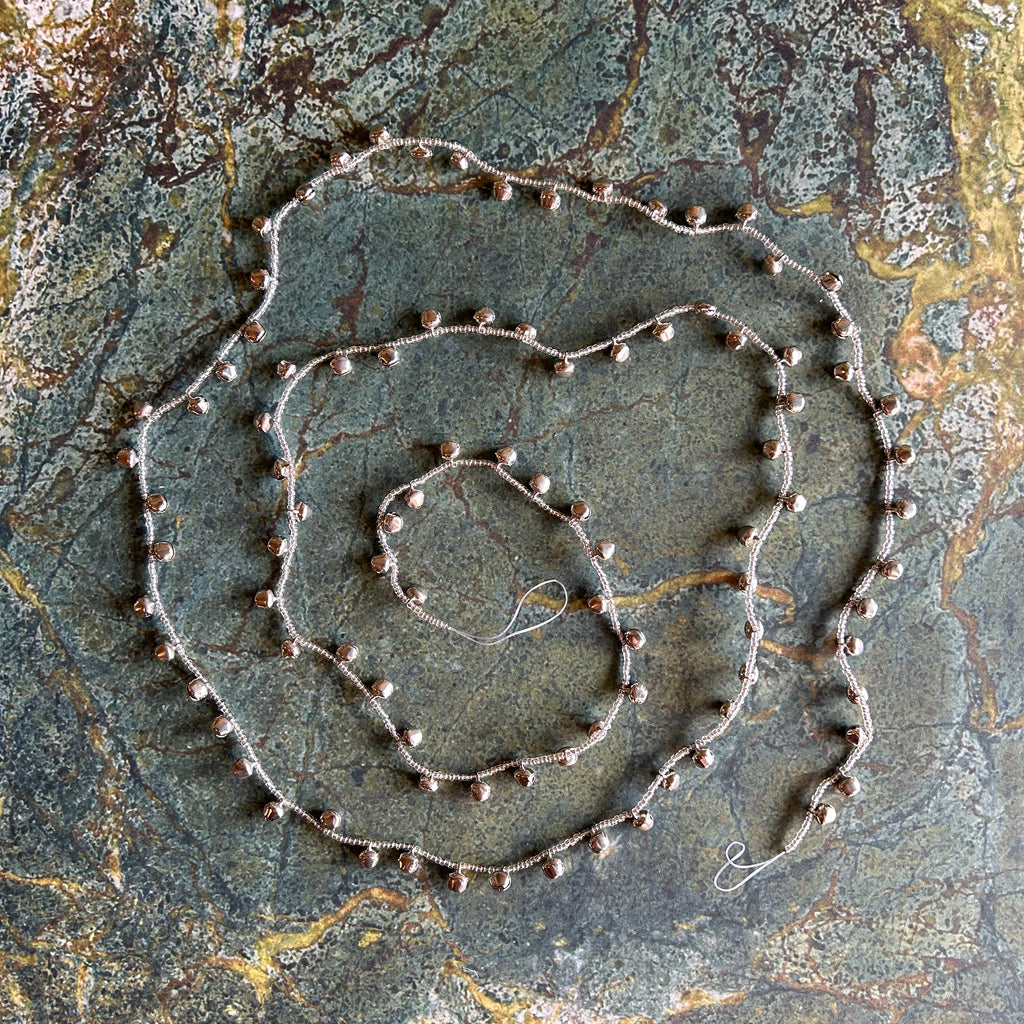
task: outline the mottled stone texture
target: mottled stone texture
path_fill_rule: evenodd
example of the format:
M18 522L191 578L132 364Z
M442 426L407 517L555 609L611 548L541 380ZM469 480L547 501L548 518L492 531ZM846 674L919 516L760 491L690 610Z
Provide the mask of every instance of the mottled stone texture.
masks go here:
M0 491L0 613L6 651L0 681L0 1016L4 1021L531 1022L693 1021L954 1024L1021 1021L1023 655L1017 585L1024 574L1020 165L1024 157L1020 14L1013 3L710 3L232 4L72 2L3 8ZM773 281L755 273L760 254L735 237L697 248L634 219L569 203L550 215L522 195L500 207L443 166L382 160L378 177L337 189L285 244L289 270L265 343L243 358L235 385L209 385L210 417L171 417L158 439L153 474L173 506L163 522L181 552L165 579L176 616L285 788L312 807L338 806L346 828L410 839L470 857L516 857L635 799L664 755L710 721L742 658L741 600L727 584L742 564L729 530L763 512L778 472L755 454L768 429L770 374L749 352L728 354L710 325L681 329L673 345L638 344L628 365L592 361L568 382L513 346L465 339L410 351L392 372L366 362L344 382L319 375L292 403L306 497L316 509L298 565L293 612L314 637L360 642L365 669L396 680L395 713L425 730L424 754L451 767L576 740L615 687L613 649L597 618L581 610L506 649L468 649L416 624L365 569L377 501L393 485L432 465L437 443L454 435L473 453L516 444L522 471L548 471L558 501L585 497L618 550L613 576L625 618L651 637L638 662L652 700L627 714L590 769L545 772L529 793L500 778L484 807L451 790L429 798L412 786L358 700L308 657L289 667L276 658L280 623L250 605L272 568L261 543L278 521L281 488L265 474L270 450L248 425L275 393L274 360L407 331L424 305L457 320L487 302L505 324L527 319L557 343L583 344L677 301L707 297L750 314L771 342L805 349L795 377L809 404L794 426L807 514L781 524L762 569L768 648L749 716L717 746L717 764L656 805L653 831L619 830L606 857L574 850L559 882L530 872L499 897L479 877L454 897L436 872L409 879L389 861L372 873L298 823L263 824L257 787L229 778L230 753L208 736L208 711L183 699L183 680L149 657L156 638L129 610L141 587L137 500L110 456L131 439L130 400L170 394L256 301L243 282L261 252L247 225L381 119L400 132L453 136L500 164L586 181L597 175L675 208L701 201L720 220L746 199L794 257L840 271L869 343L872 384L902 398L897 430L921 452L904 485L922 511L897 537L906 578L882 587L861 665L879 734L836 825L731 897L710 887L727 841L740 837L761 857L790 836L816 779L841 757L850 710L825 644L846 586L873 546L874 447L860 408L829 370L841 353L819 304L790 274ZM434 489L403 540L405 565L440 613L477 632L497 631L524 587L551 574L584 595L593 582L565 533L478 476Z

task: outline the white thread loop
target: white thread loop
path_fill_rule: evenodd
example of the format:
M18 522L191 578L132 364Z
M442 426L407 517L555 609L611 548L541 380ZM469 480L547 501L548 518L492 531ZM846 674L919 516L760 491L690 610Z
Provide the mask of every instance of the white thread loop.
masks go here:
M510 620L501 632L490 637L480 637L451 627L451 632L482 646L493 646L517 636L541 628L552 623L564 614L569 601L567 589L559 580L549 579L536 584L526 591L518 603ZM509 632L518 618L525 602L531 594L549 584L553 584L562 590L563 602L561 607L557 612L538 623L523 627L513 632Z
M732 892L738 890L754 877L781 857L785 855L786 850L781 851L774 856L764 861L752 864L741 864L738 860L746 851L746 845L741 841L733 840L726 849L726 863L721 866L715 876L714 881L715 888L722 892ZM719 883L720 876L731 868L736 868L746 873L736 884L729 886L724 886Z

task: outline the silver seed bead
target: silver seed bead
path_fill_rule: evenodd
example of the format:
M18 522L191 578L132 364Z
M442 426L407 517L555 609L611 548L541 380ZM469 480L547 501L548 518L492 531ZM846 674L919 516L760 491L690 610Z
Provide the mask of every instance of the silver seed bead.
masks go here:
M386 367L391 367L399 364L400 360L400 353L395 347L389 346L381 350L378 354L379 362Z
M592 191L594 196L599 199L605 201L611 198L614 192L614 187L612 183L607 181L595 181L592 186Z
M346 642L337 647L336 655L341 662L346 663L352 663L358 657L359 651L359 647L355 644L350 642Z
M160 514L165 513L168 507L168 502L163 494L155 493L148 496L146 500L146 507L151 513Z
M495 891L506 891L510 887L511 881L511 876L507 873L503 871L498 871L490 874L489 881L491 888Z
M833 823L837 817L837 813L835 809L832 805L826 803L820 805L813 810L813 815L821 825L828 825Z
M540 196L540 202L543 208L553 212L559 209L561 204L561 200L556 190L552 189L545 189Z
M916 461L916 453L910 445L902 444L894 447L892 451L893 459L899 464L903 466L908 466Z
M421 508L425 500L425 496L423 491L416 488L412 488L403 495L403 500L407 507L414 510Z
M699 205L689 206L685 212L684 217L686 223L692 227L700 227L707 221L707 214L705 209Z
M635 704L642 704L647 700L649 693L647 688L642 683L632 683L628 689L627 694L630 701Z
M797 492L784 496L783 501L787 509L792 512L797 513L801 512L807 507L807 500L805 496Z
M843 277L839 274L831 271L827 271L820 276L819 281L821 285L827 292L832 293L838 292L843 283Z
M433 309L426 309L421 314L420 321L422 326L427 329L433 330L441 327L442 319L440 313Z
M330 361L330 367L333 373L340 376L349 374L353 369L351 361L347 356L339 355Z
M449 159L451 166L457 170L464 171L469 168L469 160L466 154L461 151L453 151Z
M880 573L886 578L892 580L897 580L902 577L904 570L903 564L896 560L890 560L883 563L880 567Z
M281 480L285 479L291 475L291 466L289 462L282 458L275 460L272 466L272 475L277 479Z
M231 769L232 773L235 778L240 780L249 778L253 773L253 765L249 760L243 757L233 762Z
M195 677L187 685L186 689L188 697L193 701L198 702L205 700L210 695L210 690L206 680L200 677Z
M847 318L842 317L832 322L831 329L834 335L841 338L850 338L854 332L854 323Z
M494 310L489 307L483 307L474 312L473 319L479 326L488 326L493 324L496 318Z
M592 512L586 502L580 501L576 501L570 507L570 514L572 518L578 521L586 521L590 519Z
M836 379L848 382L853 380L855 376L855 368L848 362L843 362L834 366L833 374Z
M746 223L754 221L757 216L757 210L751 203L744 203L739 206L736 212L736 219L742 223Z
M273 429L274 422L272 416L268 413L264 412L257 415L254 419L254 425L259 432L268 433Z
M401 737L403 744L411 748L415 748L420 746L423 739L423 735L422 731L416 728L408 728L403 732Z
M176 655L176 650L173 644L165 642L161 642L154 648L154 655L157 660L164 662L169 662L173 661Z
M371 847L369 847L360 852L358 859L363 867L368 868L376 867L379 862L380 857L378 851Z
M785 348L782 353L781 359L787 365L793 367L801 362L803 354L800 348L791 346Z
M458 442L453 440L447 440L440 447L440 453L443 459L453 460L458 458L461 452L461 448Z
M446 881L447 888L451 891L457 893L462 893L468 888L468 877L460 871L455 871L448 875Z
M254 595L254 602L258 607L265 608L271 608L275 602L275 596L272 590L266 589L258 592Z
M281 379L291 379L297 374L297 368L295 364L287 360L282 360L277 363L275 370L277 376Z
M383 554L379 554L372 557L370 561L371 567L374 572L379 575L385 574L390 569L390 560L388 556Z
M892 509L898 517L903 520L908 520L914 518L917 513L917 506L915 502L909 499L898 499Z
M805 407L806 403L803 394L792 392L785 396L784 404L786 409L790 412L797 413L802 411Z
M860 729L858 726L854 726L847 729L845 735L847 742L857 747L860 743L861 737Z
M230 735L234 727L232 722L225 716L221 715L216 717L211 724L211 731L217 737L222 739Z
M556 760L559 765L563 767L568 767L576 764L578 757L577 751L571 748L564 748L556 753Z
M404 525L404 521L402 517L395 513L386 513L382 520L382 527L385 533L391 535L396 534L401 531Z
M288 542L285 537L275 536L268 539L267 545L268 549L274 556L279 557L283 556L288 551Z
M709 749L705 748L701 748L693 752L691 759L694 764L701 768L708 768L714 763L714 753Z
M668 210L665 204L657 200L652 200L648 205L648 209L656 221L664 220L667 216Z
M764 272L772 276L780 274L784 265L781 259L773 254L769 254L764 257L761 265Z
M391 697L394 691L394 687L392 683L385 679L381 679L374 682L371 687L371 691L375 698L384 699Z
M520 766L514 773L514 778L518 785L523 788L530 788L536 783L536 773L532 770L524 766Z
M332 170L342 170L347 167L351 159L350 154L346 151L339 149L335 149L330 156L330 163Z
M471 785L470 790L471 799L475 802L485 802L490 798L491 792L491 787L486 782L480 781L476 781Z
M124 448L117 451L116 460L123 468L134 468L138 463L137 453L132 448Z
M862 654L864 650L864 643L860 638L853 636L846 636L844 643L844 650L848 656L858 656Z
M430 793L436 792L438 788L438 782L433 776L427 775L422 775L418 781L418 786L422 791Z
M512 196L512 187L509 182L503 179L498 179L492 182L492 194L495 199L502 202L510 200Z
M559 360L554 365L554 371L556 375L564 378L571 377L575 372L575 364L569 360Z
M251 321L244 326L243 335L248 342L253 343L257 343L263 340L266 336L266 332L262 325L256 321Z
M422 589L415 586L410 586L405 592L407 598L413 603L421 606L427 602L427 593Z
M530 481L530 486L534 493L540 495L546 494L550 488L551 484L550 480L546 475L538 473L533 476Z
M882 413L888 416L893 415L899 411L900 407L899 399L893 395L887 395L879 399L878 406Z
M619 363L623 363L629 360L630 352L629 346L623 343L617 343L610 348L609 354L612 361Z
M419 871L421 864L419 857L410 851L405 851L398 857L398 865L401 871L411 875L415 874Z
M857 602L856 609L858 615L863 618L868 619L874 618L878 611L878 605L876 601L870 597L866 597Z
M681 777L676 771L671 771L661 778L661 787L669 791L675 791L681 786Z
M281 646L281 653L284 658L289 659L295 659L299 657L301 653L301 647L297 641L290 639L283 642Z
M261 236L265 236L271 230L272 224L270 217L261 215L254 218L251 224L252 229Z
M608 608L608 603L604 595L599 594L591 597L587 600L587 608L596 614L602 614L606 612Z
M589 840L588 844L590 848L595 854L599 854L607 852L611 846L611 841L607 834L603 832L596 832Z
M380 145L390 140L391 136L387 127L382 125L375 125L369 131L369 137L371 142L375 145Z
M774 460L780 456L784 450L780 441L774 439L764 442L762 448L763 453L769 460Z
M261 268L252 271L249 276L252 287L258 290L265 290L269 285L271 281L271 276L265 268Z
M312 201L316 195L316 188L310 183L304 183L295 190L295 197L298 202L302 204L306 204Z
M165 541L158 541L153 544L152 549L153 556L159 561L164 563L169 562L173 559L175 552L173 545L169 542Z
M633 628L627 630L623 635L623 640L626 645L634 650L639 650L646 644L646 636L640 629Z
M675 334L674 327L671 323L656 323L652 329L652 333L658 342L666 343L672 340Z
M755 527L749 525L740 528L737 532L737 538L740 544L745 547L750 548L756 544L760 537Z
M324 827L329 831L335 831L341 823L341 816L337 811L330 809L325 809L320 816L320 820Z
M141 400L134 403L132 409L135 420L145 419L152 415L154 410L152 405L146 401Z
M745 337L742 331L729 331L725 337L725 344L731 350L736 351L742 349L745 344Z
M653 815L649 810L645 809L633 816L632 821L634 827L642 831L648 831L653 827L654 821Z
M149 617L153 615L155 608L155 604L153 600L147 596L143 596L136 601L133 606L135 613L141 617Z
M861 787L859 781L854 777L842 777L836 783L837 790L846 798L851 798L857 795L860 791Z
M547 878L553 880L561 877L564 873L564 864L560 858L555 857L545 862L542 867L543 872Z
M506 446L498 449L495 454L495 458L498 464L506 467L514 465L517 460L517 454L514 448Z
M275 822L281 820L285 814L285 808L282 802L275 801L271 801L264 805L263 812L264 819L268 822Z
M603 540L596 543L594 550L597 557L603 560L611 559L614 555L616 548L613 542L607 540Z
M226 362L219 362L216 371L216 375L221 381L229 383L233 381L237 378L238 372L237 368L234 363Z
M422 145L416 145L410 149L410 155L413 159L423 161L427 160L432 156L432 152L430 148Z

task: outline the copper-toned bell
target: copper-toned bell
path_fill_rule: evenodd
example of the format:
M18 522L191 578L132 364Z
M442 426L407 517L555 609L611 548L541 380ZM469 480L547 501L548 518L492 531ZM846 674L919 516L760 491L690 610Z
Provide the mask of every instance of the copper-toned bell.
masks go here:
M868 596L856 603L856 608L857 614L863 618L868 619L875 617L878 611L878 605L876 601Z
M623 343L618 343L611 346L609 354L612 361L619 363L623 363L629 360L630 352L629 346Z
M477 780L470 786L470 793L471 797L474 802L485 802L490 798L491 792L491 787L485 782Z
M783 499L786 508L792 512L798 513L804 510L808 504L805 496L797 492L792 493L787 495Z
M847 382L852 381L855 376L855 370L852 364L848 362L842 362L833 367L833 374L836 379Z
M614 188L612 183L607 181L595 181L592 186L592 193L598 199L605 201L611 198L614 192Z
M893 395L887 395L879 399L878 405L883 414L889 416L893 415L899 411L900 405L899 399Z
M593 722L588 730L588 737L592 740L599 740L604 738L607 733L607 726L603 720Z
M384 699L388 699L394 693L394 687L392 683L385 679L381 679L374 682L371 686L371 692L375 698Z
M267 546L269 551L277 557L281 557L288 551L288 542L286 538L279 536L274 536L268 539Z
M256 415L254 419L254 425L259 432L268 433L273 429L274 422L271 414L264 412Z
M258 290L265 290L269 285L271 281L271 276L265 268L260 268L252 271L249 276L252 287Z
M634 650L638 650L643 647L646 642L646 636L641 630L633 628L626 631L623 635L623 639L626 645Z
M412 488L403 494L403 500L407 507L415 510L420 508L424 505L425 496L423 491L417 488Z
M831 824L837 819L837 813L834 807L828 803L823 803L813 810L813 815L821 825L826 825Z
M662 788L671 791L677 790L681 784L681 777L676 771L671 771L662 777L661 782Z
M580 501L576 501L570 507L570 514L572 518L578 521L586 521L590 519L592 513L586 502Z
M858 656L862 654L864 650L864 643L860 638L853 636L846 636L844 643L844 647L845 653L849 656Z
M398 857L398 865L400 870L410 875L415 874L419 871L421 864L419 857L411 851L405 851Z
M658 342L666 343L672 340L675 334L674 327L671 323L656 323L652 329L652 333Z
M151 416L154 410L152 404L144 400L139 400L134 403L132 409L135 420L142 420Z
M547 878L554 880L560 877L564 874L564 865L560 858L554 857L545 862L542 867L543 872Z
M701 748L694 751L691 758L694 764L701 768L708 768L714 763L714 753L709 749L705 748Z
M422 775L418 781L418 788L425 792L432 793L437 791L438 787L438 782L433 776L427 775Z
M588 844L590 848L595 854L599 854L607 852L611 846L611 841L607 834L603 832L598 832L590 837Z
M904 570L903 564L896 560L889 560L880 565L880 573L889 580L897 580L902 577Z
M130 448L124 448L117 451L116 461L125 468L134 468L138 462L138 458L136 452Z
M442 319L440 313L436 310L432 309L426 309L421 314L420 321L422 326L427 329L433 330L441 327Z
M150 617L154 613L155 607L154 601L148 596L143 596L136 601L133 606L135 613L141 617Z
M248 342L252 343L258 343L264 339L266 332L262 325L256 321L251 321L244 326L243 335Z
M551 482L546 475L538 473L533 476L530 481L530 486L534 493L541 495L546 494L550 488Z
M390 535L396 534L402 530L404 522L401 516L395 513L386 513L383 517L381 522L384 532Z
M772 439L764 442L762 449L763 454L770 460L774 460L782 454L783 450L783 446L779 440Z
M301 646L295 639L288 639L283 642L281 646L281 653L284 658L291 659L295 659L299 657L301 653Z
M843 279L840 274L831 271L827 271L820 276L819 281L821 285L827 292L832 293L836 292L842 287Z
M514 448L506 446L497 450L495 454L496 462L500 465L507 467L514 465L517 460L517 454Z
M363 867L368 868L374 868L379 862L380 856L377 850L371 847L368 847L360 852L358 859Z
M756 207L749 203L744 203L739 206L736 212L736 219L742 223L748 223L754 221L757 216L757 212Z
M706 222L707 218L706 210L701 206L695 205L690 207L685 211L684 218L687 224L692 227L700 227Z
M783 268L783 261L773 254L769 254L764 257L761 265L764 272L770 275L776 275L780 274Z
M270 230L272 226L271 218L261 215L254 218L251 224L252 229L261 236L265 236Z
M222 739L230 735L234 727L232 721L225 716L221 715L216 717L211 724L211 731L217 737Z
M264 805L263 812L263 816L267 822L275 822L281 820L285 814L285 808L283 803L278 801L270 801Z
M790 412L796 413L801 411L805 408L806 402L803 394L792 392L785 396L784 403L786 409Z
M447 440L440 445L440 453L443 459L453 460L458 458L461 452L461 448L458 442L454 440Z
M591 597L587 601L587 605L590 610L597 614L602 614L608 610L608 602L602 593Z
M575 364L569 360L559 360L554 365L554 371L556 375L565 378L572 376L575 372Z
M845 737L848 743L857 747L860 744L861 736L860 728L858 726L854 726L847 729L845 733Z
M909 499L898 499L893 506L893 510L899 519L908 520L914 518L917 513L917 506L915 502Z
M390 560L388 556L384 554L374 555L370 560L371 569L377 574L382 575L387 572L390 567Z
M337 811L330 809L325 809L320 816L320 820L324 827L329 831L335 831L341 823L341 816Z
M417 144L409 150L411 158L421 161L426 161L432 156L432 152L430 148L421 144Z
M146 507L151 513L158 514L164 513L168 507L168 503L164 495L157 493L153 493L146 498Z
M474 312L473 319L479 326L488 326L493 324L496 318L494 310L489 307L482 307Z
M511 876L507 873L503 871L497 871L490 874L489 881L491 888L496 891L505 891L510 887L511 881Z
M387 127L382 125L375 125L369 129L369 136L371 143L378 146L390 140L391 136Z
M841 338L850 338L854 332L855 326L853 322L847 318L841 317L834 321L831 326L833 334Z
M732 701L725 701L720 706L718 712L719 716L723 719L727 719L731 716L733 709Z
M905 466L912 464L916 459L916 454L913 448L909 445L905 444L895 446L892 450L892 455L894 460L899 464Z
M492 195L496 200L504 202L511 199L513 190L509 182L503 179L498 179L492 182Z
M336 149L331 152L330 159L330 165L332 170L339 171L345 169L351 161L351 156L347 151L340 149Z
M188 696L192 701L197 702L205 700L210 694L210 689L206 680L201 677L195 677L187 683L186 691Z
M856 778L846 776L841 778L836 782L836 787L841 794L847 798L851 798L857 795L860 791L861 787L859 782Z
M516 328L516 332L522 341L529 342L534 342L537 338L537 331L535 327L527 323L520 323Z
M280 360L276 365L275 370L276 374L280 379L285 380L293 378L297 372L297 366L288 360Z
M725 337L725 344L731 350L735 351L744 347L745 341L745 337L742 331L735 330L727 333Z
M459 151L453 151L449 159L451 166L457 170L464 171L469 168L469 160L465 152Z
M423 738L423 734L421 730L416 728L407 728L402 734L402 742L407 746L411 748L415 748L421 745Z
M221 381L230 383L236 379L238 375L237 368L234 363L219 361L215 371L216 375Z
M755 527L748 525L742 527L737 530L737 538L740 544L748 548L753 547L760 538L758 533Z
M552 212L558 210L561 204L561 200L559 195L555 189L546 189L540 193L540 202L543 208Z
M421 606L427 602L427 593L422 589L415 586L410 586L405 592L408 599L412 602Z
M520 766L514 773L514 780L523 788L530 788L536 783L536 773L532 770L524 766Z
M594 548L596 556L603 560L611 559L614 555L616 548L613 542L607 540L603 540L596 543Z
M279 458L274 461L272 468L272 475L277 479L281 480L285 479L291 475L292 468L290 464L286 459Z
M249 760L243 757L233 762L231 770L234 777L241 780L251 777L253 770L253 765Z
M316 197L316 190L315 186L308 182L302 184L295 189L295 197L298 202L302 204L308 204Z
M271 608L275 602L275 596L273 591L269 589L265 589L257 592L254 596L254 602L258 607L265 608Z
M378 353L379 362L386 367L391 367L397 365L400 361L400 355L398 349L392 346L387 346Z
M633 816L632 821L634 827L642 831L649 831L653 826L655 820L651 811L644 809Z
M176 650L173 644L166 642L160 642L154 649L154 655L158 661L169 662L173 661L176 655Z
M798 347L789 346L784 349L781 356L782 361L789 366L796 366L802 359L803 353Z
M359 653L359 647L355 644L350 642L346 642L337 647L336 655L341 662L348 663L355 661Z
M578 757L577 751L571 748L564 748L556 753L556 760L559 765L564 767L568 767L576 764Z
M648 203L648 208L654 220L659 221L663 220L667 217L668 210L667 206L659 200L653 200Z
M447 888L451 891L457 893L462 893L468 888L468 877L460 871L455 871L448 875L446 881Z
M158 561L166 563L173 559L175 552L173 545L169 542L165 541L157 541L152 546L152 554Z
M643 704L647 699L649 694L647 689L642 683L632 683L628 689L627 694L630 701L635 704Z
M347 356L339 355L330 361L330 367L333 373L340 376L349 374L352 370L352 362Z

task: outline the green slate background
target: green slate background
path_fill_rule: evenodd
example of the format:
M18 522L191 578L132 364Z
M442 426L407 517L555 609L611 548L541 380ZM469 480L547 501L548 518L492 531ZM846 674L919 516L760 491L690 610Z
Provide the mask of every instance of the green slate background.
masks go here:
M1008 1022L1022 1019L1021 638L1021 285L1022 32L1015 4L680 4L198 5L160 2L3 6L0 590L5 656L0 676L0 1016L4 1021L744 1022ZM409 879L387 863L372 872L295 823L264 824L259 791L229 778L229 758L173 671L151 659L154 634L130 612L140 588L137 498L111 455L131 440L130 401L172 393L256 301L243 282L261 253L247 225L323 166L335 143L360 148L372 123L457 139L500 164L586 181L598 176L676 208L701 201L717 221L748 199L786 251L820 269L839 269L869 345L872 386L901 395L898 433L921 453L900 485L922 508L896 539L907 576L883 589L859 664L879 731L838 822L733 896L711 888L726 843L741 837L760 858L786 842L819 775L843 756L842 728L853 720L826 645L844 589L875 543L870 501L877 459L861 409L829 370L841 355L822 307L795 280L759 276L757 249L732 237L700 249L625 217L568 204L550 216L524 196L501 208L438 161L418 171L396 158L303 216L265 344L241 357L239 382L209 389L210 417L169 417L153 470L173 504L165 524L181 553L164 577L175 614L284 786L311 807L339 806L346 826L486 858L514 858L633 800L667 752L710 722L742 659L741 601L729 582L742 565L728 531L762 513L778 475L755 451L768 430L766 369L749 353L727 354L710 325L689 325L670 347L641 343L623 368L595 359L561 382L542 358L467 338L409 352L391 372L367 361L344 383L321 376L293 401L305 496L317 511L302 544L292 610L314 637L359 640L367 673L396 679L395 712L426 731L425 756L451 767L576 740L610 698L615 654L598 620L580 610L505 649L468 650L413 622L366 570L375 505L389 488L432 466L438 442L456 435L472 453L514 443L524 472L548 471L557 500L585 497L618 550L613 576L625 617L650 635L638 667L653 696L625 717L590 765L543 775L528 794L501 780L484 808L451 789L428 799L408 781L357 700L310 660L280 661L280 624L250 605L272 568L261 543L279 521L280 489L265 473L272 454L248 424L275 394L274 361L408 331L427 304L455 321L487 302L506 324L528 318L555 344L581 345L674 303L710 296L806 354L793 376L809 407L793 424L807 514L781 523L761 573L769 645L748 717L717 745L718 763L657 804L651 833L616 834L608 857L574 850L557 884L532 871L499 896L477 877L463 896L448 894L437 871ZM524 587L553 573L579 596L593 584L566 536L478 476L445 483L403 534L403 563L439 612L475 632L497 631Z

